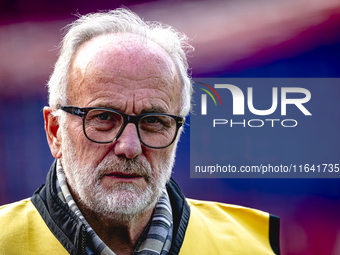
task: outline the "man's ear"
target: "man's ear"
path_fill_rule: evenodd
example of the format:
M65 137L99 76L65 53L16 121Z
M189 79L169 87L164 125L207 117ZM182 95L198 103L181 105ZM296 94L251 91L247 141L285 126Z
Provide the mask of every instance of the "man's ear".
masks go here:
M53 111L51 107L44 107L43 111L45 123L45 128L47 139L52 155L56 158L60 158L62 154L61 151L61 139L59 125L57 117L53 116L52 111Z

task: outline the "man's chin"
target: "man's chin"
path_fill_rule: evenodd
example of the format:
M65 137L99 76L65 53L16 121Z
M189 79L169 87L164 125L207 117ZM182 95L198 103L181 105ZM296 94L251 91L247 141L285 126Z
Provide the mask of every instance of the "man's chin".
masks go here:
M151 190L141 190L139 186L133 185L125 185L120 185L121 187L117 187L113 190L102 189L92 192L80 197L80 198L85 205L89 209L94 213L109 218L116 220L124 221L129 220L140 215L151 208L156 204L158 196L156 197L152 194Z
M128 181L119 181L115 180L115 181L108 180L109 178L105 179L101 179L98 183L95 189L100 190L100 192L106 193L108 195L114 194L122 192L127 192L139 194L145 192L145 189L148 189L148 185L149 185L144 179Z

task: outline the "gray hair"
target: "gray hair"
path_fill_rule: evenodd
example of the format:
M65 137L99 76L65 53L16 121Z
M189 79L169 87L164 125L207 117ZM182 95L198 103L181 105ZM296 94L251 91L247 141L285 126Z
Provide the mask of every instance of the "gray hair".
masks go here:
M188 73L188 64L186 54L194 50L194 49L188 42L186 35L175 30L171 27L157 22L145 22L136 14L129 10L120 7L119 9L80 16L77 20L65 27L68 31L63 39L61 43L61 52L52 74L48 83L49 93L49 106L56 109L58 105L67 105L67 95L68 75L72 58L80 46L87 41L99 35L121 33L128 33L138 35L156 43L166 51L172 59L177 69L182 85L181 110L179 115L185 116L189 113L191 106L192 85L190 77Z

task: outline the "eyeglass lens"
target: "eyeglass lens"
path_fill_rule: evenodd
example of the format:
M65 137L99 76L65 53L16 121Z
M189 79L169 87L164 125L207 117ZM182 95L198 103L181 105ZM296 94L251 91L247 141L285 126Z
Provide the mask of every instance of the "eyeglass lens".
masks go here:
M161 147L169 145L175 137L177 128L176 120L170 116L160 115L146 115L140 119L138 126L140 138L144 144L154 147ZM122 115L112 111L93 109L88 112L85 119L85 133L91 140L99 142L108 142L113 140L117 135L124 123L124 119Z

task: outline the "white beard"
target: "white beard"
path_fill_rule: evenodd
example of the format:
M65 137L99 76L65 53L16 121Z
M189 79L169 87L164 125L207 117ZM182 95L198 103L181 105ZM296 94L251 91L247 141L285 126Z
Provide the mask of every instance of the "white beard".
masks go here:
M98 214L115 220L124 221L128 221L155 206L160 196L162 191L170 177L175 158L176 144L174 147L167 160L161 165L160 169L152 169L148 161L144 161L137 159L118 158L112 159L106 156L99 165L94 168L88 165L80 166L77 160L76 151L66 131L62 133L62 164L68 184L79 199L78 204L80 203L90 210ZM104 175L110 172L120 172L128 174L135 174L143 176L148 186L144 189L133 183L123 183L113 184L105 188L101 184L101 180Z

